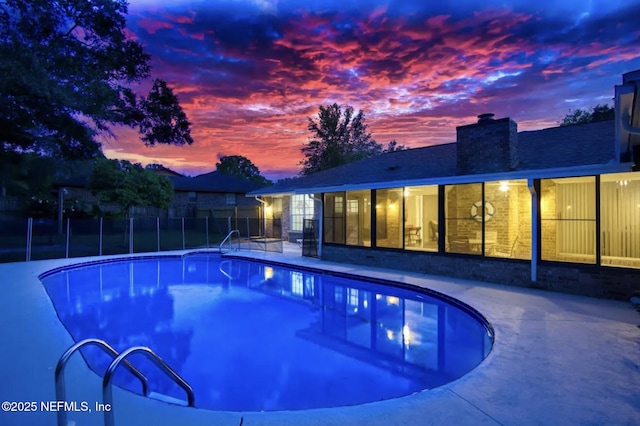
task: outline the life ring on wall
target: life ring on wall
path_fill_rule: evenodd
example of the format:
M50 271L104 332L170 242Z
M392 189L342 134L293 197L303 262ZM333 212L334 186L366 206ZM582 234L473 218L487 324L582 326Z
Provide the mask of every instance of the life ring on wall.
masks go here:
M484 220L485 222L489 221L495 214L495 206L491 203L487 201L484 204L484 209L482 201L478 201L472 205L470 213L472 218L480 223L483 219L483 218L480 212L485 211Z

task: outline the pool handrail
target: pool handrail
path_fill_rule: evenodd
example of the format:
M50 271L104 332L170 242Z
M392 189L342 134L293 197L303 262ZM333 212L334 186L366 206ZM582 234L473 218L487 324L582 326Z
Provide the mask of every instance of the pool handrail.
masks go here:
M240 250L240 231L236 229L230 231L220 244L219 246L220 252L222 252L224 244L228 241L229 243L230 248L231 246L231 239L232 235L237 233L237 235L238 241L236 250Z
M109 409L104 411L105 426L114 426L113 402L113 398L111 382L116 370L121 363L128 363L126 359L130 354L139 353L144 355L151 361L176 384L184 390L187 396L187 403L189 407L194 407L195 403L194 392L190 385L163 360L154 352L150 348L142 346L134 346L124 351L113 360L108 367L104 375L102 388L103 392L103 402Z
M67 349L63 354L56 365L55 374L55 387L56 401L66 401L66 396L64 376L64 371L67 363L71 356L82 347L91 345L98 347L114 359L118 357L119 353L112 347L102 340L98 339L89 338L76 343ZM130 362L124 361L125 368L140 380L142 387L142 392L144 396L148 396L149 392L148 383L148 379L136 368ZM63 409L57 411L57 420L58 426L67 426L66 411Z

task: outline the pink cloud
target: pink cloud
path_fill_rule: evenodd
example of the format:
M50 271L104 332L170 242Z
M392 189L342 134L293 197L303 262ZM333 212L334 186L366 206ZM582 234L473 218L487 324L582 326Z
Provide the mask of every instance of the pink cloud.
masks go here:
M168 54L155 59L154 69L174 87L193 125L194 146L143 148L131 133L108 146L110 155L125 153L182 170L211 171L219 155L245 155L264 172L296 174L302 157L300 149L310 135L307 129L308 118L316 115L318 105L334 102L364 110L374 137L381 144L393 139L406 146L413 147L454 141L456 126L475 122L477 114L490 109L500 116L512 115L524 129L554 126L569 109L564 99L574 96L566 86L573 73L600 72L605 67L624 62L638 63L636 48L632 43L619 46L596 40L586 43L577 43L559 38L551 43L528 36L532 28L543 26L538 16L509 10L485 10L461 17L446 13L424 18L391 17L386 7L373 10L357 21L340 14L302 12L284 23L273 24L278 33L269 40L258 38L241 39L247 30L238 31L237 39L223 38L218 27L203 24L193 10L183 16L165 12L154 18L143 18L136 23L152 36L160 37L161 30L174 30L163 37L180 37L180 45L163 45L159 52ZM552 50L555 56L551 64L540 58L543 50ZM611 93L620 75L613 75L606 90ZM254 28L250 19L236 24L242 28ZM346 29L337 24L344 21L351 23Z

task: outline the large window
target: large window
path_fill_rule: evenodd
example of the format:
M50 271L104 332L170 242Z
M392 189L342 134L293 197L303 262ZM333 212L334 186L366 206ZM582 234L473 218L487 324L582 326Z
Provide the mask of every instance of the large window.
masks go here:
M387 189L376 190L376 204L375 208L376 218L376 244L378 247L399 248L403 248L403 188Z
M588 263L595 263L596 239L595 177L577 177L573 178L547 179L541 180L541 238L542 260Z
M409 250L434 251L438 250L438 186L416 186L414 187L406 187L404 191L405 209L405 223L404 230L405 248Z
M482 221L488 222L495 213L495 207L489 202L482 203L482 183L472 184L445 185L445 215L446 237L446 251L451 253L482 254Z
M329 193L324 195L324 224L323 228L324 240L327 243L345 243L345 193L341 192L339 193Z
M601 234L601 261L603 265L640 268L640 173L622 173L618 174L601 175L600 192Z
M290 227L292 231L302 232L304 219L313 219L314 215L314 200L307 195L292 195L290 209L291 220Z
M531 197L526 180L511 180L509 181L485 182L485 200L493 206L492 214L485 223L485 256L531 259Z
M367 190L351 191L346 192L346 244L353 245L371 247L371 191Z

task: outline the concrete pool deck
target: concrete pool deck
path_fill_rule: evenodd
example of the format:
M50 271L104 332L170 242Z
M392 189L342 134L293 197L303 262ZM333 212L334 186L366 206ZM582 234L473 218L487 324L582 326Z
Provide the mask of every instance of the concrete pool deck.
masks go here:
M479 366L463 377L442 387L397 399L356 406L303 411L252 413L218 412L176 406L114 389L115 425L219 425L242 426L293 425L541 425L638 425L640 421L640 316L629 302L605 300L463 280L329 262L300 257L299 249L289 247L284 253L236 252L232 255L390 280L431 288L465 302L482 313L494 326L496 338L493 350ZM37 412L0 412L0 425L56 425L56 413L40 410L40 402L54 400L54 370L59 357L74 341L59 321L49 298L37 277L45 271L68 264L97 259L83 258L0 264L1 287L0 308L2 348L0 355L0 401L37 402ZM66 369L67 401L88 401L93 412L69 413L70 425L103 425L103 414L95 411L94 404L102 401L100 378L88 369L79 356L74 356Z

